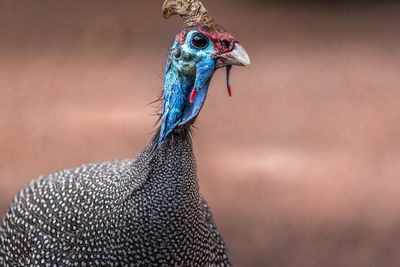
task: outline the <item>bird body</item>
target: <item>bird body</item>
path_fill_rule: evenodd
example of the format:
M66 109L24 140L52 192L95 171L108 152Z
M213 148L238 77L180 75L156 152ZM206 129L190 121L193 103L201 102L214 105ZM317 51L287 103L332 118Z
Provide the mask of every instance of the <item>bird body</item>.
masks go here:
M185 16L188 25L177 35L168 57L164 81L163 109L160 125L150 143L135 159L89 164L39 177L23 188L13 201L0 226L0 266L230 266L230 258L224 242L213 221L208 205L200 193L196 172L196 163L193 152L190 128L196 119L204 103L212 76L217 68L227 67L228 73L233 65L243 66L250 63L247 54L230 33L217 26L213 27L213 20L207 15L192 14L206 12L203 5L196 0L166 0L163 13L167 17L174 13ZM182 3L187 3L187 13ZM179 6L179 13L173 11ZM205 17L207 23L203 25ZM197 21L198 25L191 25ZM230 84L228 75L228 89Z
M147 147L133 160L124 160L84 165L74 169L66 170L43 176L27 185L16 197L0 228L0 266L6 266L130 266L149 266L153 264L160 266L229 266L229 257L222 239L214 224L208 206L200 193L196 173L196 167L189 130L183 129L174 133L161 149L151 153L151 145Z

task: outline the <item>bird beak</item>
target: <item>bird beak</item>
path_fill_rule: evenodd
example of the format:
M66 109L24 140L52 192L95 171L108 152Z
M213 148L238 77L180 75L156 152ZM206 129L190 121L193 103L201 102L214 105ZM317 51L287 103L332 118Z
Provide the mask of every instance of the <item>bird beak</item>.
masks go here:
M250 65L250 59L245 49L238 43L236 43L234 48L232 51L222 54L218 57L221 64L221 65L226 66L233 65L242 66L246 66Z
M239 43L235 43L235 46L233 50L229 52L222 54L218 57L217 66L217 68L226 66L227 74L226 73L227 83L227 87L229 96L231 96L231 88L230 75L232 68L233 65L242 66L246 66L250 65L250 59L246 51Z

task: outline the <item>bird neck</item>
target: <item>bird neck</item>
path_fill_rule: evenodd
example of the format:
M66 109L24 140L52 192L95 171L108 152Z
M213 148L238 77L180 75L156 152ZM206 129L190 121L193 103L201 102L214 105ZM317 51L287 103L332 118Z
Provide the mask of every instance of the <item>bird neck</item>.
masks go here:
M188 69L184 68L185 64L181 62L179 63L169 60L166 67L164 82L163 106L162 119L158 144L163 144L169 134L178 127L182 127L187 125L191 125L197 117L205 101L207 94L210 80L215 70L215 62L211 59L199 61L194 67Z
M178 125L182 123L182 119L184 115L186 107L190 104L188 100L190 92L193 87L194 83L194 77L191 75L183 75L175 66L167 65L167 68L164 79L164 85L163 104L162 119L160 131L159 145L165 142L168 136Z
M165 160L173 155L179 155L183 158L188 157L194 157L193 153L192 142L190 131L190 126L182 126L184 127L179 127L173 130L170 135L168 135L164 143L159 148L155 153L155 157L159 158L161 160Z
M140 155L141 161L145 162L146 170L145 174L147 178L152 177L157 177L156 185L162 183L167 184L174 180L173 182L177 184L181 184L182 187L189 187L198 191L196 169L197 169L195 157L193 151L191 134L188 126L185 127L174 129L161 146L157 146L158 137L156 132L151 143ZM157 173L162 174L160 177Z

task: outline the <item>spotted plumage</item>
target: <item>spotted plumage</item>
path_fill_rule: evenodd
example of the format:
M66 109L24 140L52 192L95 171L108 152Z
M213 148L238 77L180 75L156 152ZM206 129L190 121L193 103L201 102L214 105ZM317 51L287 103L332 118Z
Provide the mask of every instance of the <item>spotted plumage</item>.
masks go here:
M232 65L245 65L249 63L247 55L244 50L232 37L223 50L218 48L226 42L226 30L217 35L217 31L200 26L187 27L178 34L168 58L164 82L164 100L161 124L148 146L134 159L90 164L42 176L25 186L14 199L0 226L0 266L230 266L230 259L224 242L215 225L206 202L200 193L196 172L196 163L193 152L190 128L197 117L204 103L211 77L216 69L226 66L229 71ZM169 9L184 1L190 2L190 13L196 0L166 0ZM202 4L198 12L206 12Z
M208 206L199 192L196 174L196 165L192 149L192 144L187 128L172 135L170 140L160 149L152 154L149 146L133 160L126 160L84 165L74 169L66 170L43 176L27 185L16 197L0 228L0 266L32 265L37 266L148 266L154 264L161 266L187 266L192 265L228 266L229 258L223 241L214 224Z

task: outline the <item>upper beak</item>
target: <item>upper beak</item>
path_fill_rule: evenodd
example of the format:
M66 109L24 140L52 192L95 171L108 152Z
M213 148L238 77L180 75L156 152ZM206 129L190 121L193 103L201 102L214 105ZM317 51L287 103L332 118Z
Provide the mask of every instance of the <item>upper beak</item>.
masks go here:
M230 52L225 53L220 55L219 58L221 63L225 66L229 65L246 66L250 65L250 59L246 51L239 43L235 43L235 45L234 49Z

